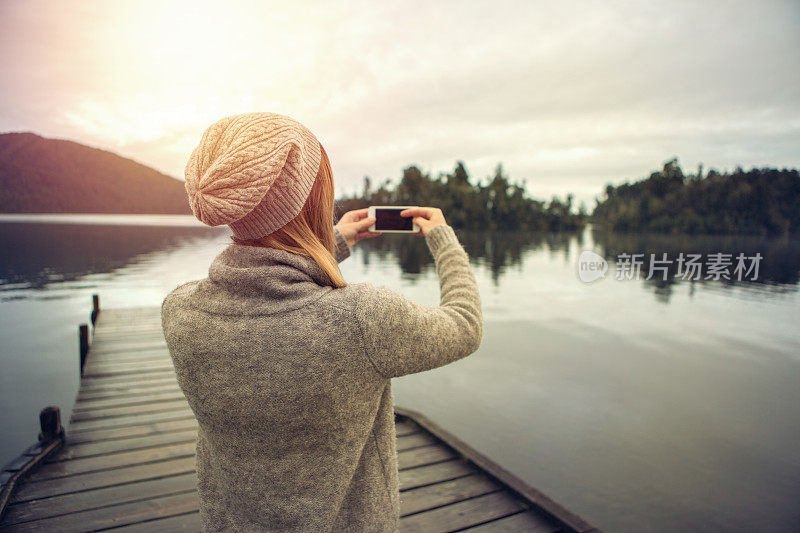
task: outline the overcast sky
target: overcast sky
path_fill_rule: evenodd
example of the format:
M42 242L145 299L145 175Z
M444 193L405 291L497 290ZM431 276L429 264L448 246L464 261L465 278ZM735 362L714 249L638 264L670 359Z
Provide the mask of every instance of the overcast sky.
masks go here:
M589 204L606 183L641 178L675 156L687 170L704 167L800 166L800 2L796 0L701 1L421 2L219 2L204 8L200 1L53 2L0 0L0 131L32 131L48 137L65 138L114 151L182 179L185 162L206 127L225 115L264 110L290 115L313 130L331 156L338 193L360 190L363 176L398 179L404 166L415 163L432 174L451 170L457 158L463 160L474 181L489 175L500 161L512 179L525 180L530 194L540 198L571 192Z

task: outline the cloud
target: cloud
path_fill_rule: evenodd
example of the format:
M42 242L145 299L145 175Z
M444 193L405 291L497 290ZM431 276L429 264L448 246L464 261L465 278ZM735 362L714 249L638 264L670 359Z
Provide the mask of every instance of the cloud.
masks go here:
M259 109L294 115L316 132L330 153L340 192L357 190L365 173L378 180L399 176L402 167L413 162L434 174L451 169L458 158L464 160L475 178L484 177L501 160L512 178L526 179L530 193L542 196L572 192L587 202L608 182L642 177L675 155L690 168L702 161L708 166L762 165L799 166L800 126L800 5L791 0L708 2L411 2L295 3L231 2L222 5L172 2L0 3L0 67L3 71L0 130L29 130L105 147L177 176L204 128L222 116Z

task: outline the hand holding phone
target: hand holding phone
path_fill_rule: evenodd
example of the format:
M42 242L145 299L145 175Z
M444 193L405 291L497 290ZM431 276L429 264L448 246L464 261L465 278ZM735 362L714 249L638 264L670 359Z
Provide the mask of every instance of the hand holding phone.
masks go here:
M419 233L420 228L412 218L401 216L401 212L417 206L369 206L369 217L375 220L374 224L368 229L372 232L385 233Z
M422 235L426 235L432 229L437 226L447 224L441 209L432 207L413 207L405 209L401 212L401 216L406 217L413 217L414 224L419 227Z

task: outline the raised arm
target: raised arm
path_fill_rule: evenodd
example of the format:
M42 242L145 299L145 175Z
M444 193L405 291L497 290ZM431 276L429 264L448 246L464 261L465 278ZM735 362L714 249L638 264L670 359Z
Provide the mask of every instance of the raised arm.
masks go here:
M441 224L429 229L424 236L435 261L440 284L440 306L421 305L386 287L367 286L356 312L357 319L363 331L366 353L377 371L386 378L395 377L436 368L470 355L480 347L483 331L481 304L478 288L466 254L450 225Z
M337 263L342 261L351 255L351 251L349 246L347 243L345 238L340 231L336 226L334 226L335 246L336 244L335 254L335 258Z

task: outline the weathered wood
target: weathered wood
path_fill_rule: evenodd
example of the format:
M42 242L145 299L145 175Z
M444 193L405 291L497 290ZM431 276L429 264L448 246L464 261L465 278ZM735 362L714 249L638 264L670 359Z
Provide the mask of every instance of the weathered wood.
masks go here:
M146 425L154 422L183 419L189 417L193 417L192 411L187 407L179 407L163 412L149 413L126 416L110 419L99 419L80 421L70 424L70 431L80 431L90 429L106 429L136 425Z
M561 527L546 519L539 514L533 511L526 511L469 528L462 531L473 533L556 533L562 531Z
M41 410L39 417L40 419L40 432L38 437L39 441L47 443L51 442L56 439L64 439L64 432L61 424L60 411L59 407L55 406L48 406Z
M151 533L155 531L159 533L178 533L191 532L195 533L201 531L201 518L197 511L188 513L143 523L133 524L119 528L114 530L114 533Z
M14 494L12 501L16 503L51 497L57 495L128 483L132 483L149 479L154 479L170 475L195 472L195 458L190 456L181 458L114 469L82 474L59 479L57 483L49 481L27 482L20 486Z
M31 447L15 461L5 467L0 488L0 522L2 522L19 483L33 472L51 455L56 452L62 447L64 440L64 432L61 426L59 407L49 406L40 411L40 424L39 443Z
M79 531L116 528L128 531L199 531L200 523L196 491L195 452L198 424L181 391L161 331L159 308L105 311L97 316L89 357L84 359L82 382L71 420L66 447L54 454L18 488L0 528L15 531ZM421 415L397 407L395 429L401 504L400 531L446 531L470 527L478 531L535 531L551 533L559 528L550 516L543 514L515 488L509 489L502 470L485 471L488 460ZM42 449L41 445L27 449L22 457L34 456Z
M193 492L196 488L196 477L193 472L120 485L61 495L49 498L12 505L7 512L4 525L12 525L33 520L41 520L47 518L94 509L101 507L160 497L182 492Z
M89 378L127 377L131 376L135 379L142 379L146 380L150 375L174 372L174 366L170 363L157 363L152 365L142 365L138 368L134 366L103 366L99 365L93 368L86 368L84 376Z
M171 391L183 393L175 381L174 383L159 384L155 386L151 387L142 386L138 387L128 387L124 385L111 386L107 388L101 388L93 390L84 390L80 392L76 401L78 405L84 401L107 399L134 398L145 395L161 393L165 393Z
M178 429L168 432L124 439L93 441L80 444L71 444L49 458L48 463L101 455L105 455L179 443L196 442L197 430L196 426L185 429Z
M80 371L82 377L83 373L89 348L89 332L87 324L81 324L78 329L79 335L79 359Z
M413 433L419 432L419 427L413 424L399 421L395 423L396 436L401 436Z
M100 376L88 376L82 383L81 390L95 390L101 387L105 387L123 384L130 386L145 386L149 384L178 383L174 371L175 370L162 370L164 371L154 372L144 376L127 375L98 377Z
M434 509L425 512L403 517L400 521L399 530L404 533L440 531L452 531L468 527L512 514L524 509L521 503L516 499L501 491L469 499Z
M433 445L437 443L436 439L425 433L411 433L413 434L403 435L397 437L396 446L397 451L404 451L425 446Z
M81 512L68 514L46 519L14 525L14 532L31 532L54 531L66 533L91 531L136 523L159 518L166 515L196 511L198 507L197 493L193 491L185 493L149 499L108 507L103 507Z
M158 392L154 394L142 394L127 398L108 398L89 400L83 400L77 401L73 409L73 413L101 409L116 408L125 407L155 403L163 401L186 400L181 390L171 390L166 392Z
M404 491L465 476L477 473L479 471L471 466L460 460L457 459L415 468L399 471L399 480L400 490Z
M396 413L401 417L406 417L412 420L447 444L450 448L507 487L523 499L542 511L549 517L568 530L586 533L597 530L581 518L523 481L501 466L469 446L463 441L422 414L408 409L397 408Z
M445 505L465 500L474 497L502 490L502 487L482 475L471 475L451 480L437 483L406 491L401 494L401 516L410 515Z
M144 389L156 390L170 388L178 388L178 382L174 375L151 380L149 381L132 383L124 381L116 381L108 383L84 384L79 391L79 399L91 395L98 395L111 393L115 394L144 392Z
M92 294L92 303L93 301L91 316L91 321L92 325L96 325L96 321L100 311L100 302L98 294Z
M179 408L188 410L189 406L185 398L181 398L156 402L152 402L130 406L84 409L73 413L72 419L72 423L76 423L81 421L114 418L138 414L155 413L174 410Z
M87 457L62 462L48 463L42 466L28 478L32 481L52 480L73 475L118 468L159 461L188 457L194 457L196 448L195 441L122 452L116 454Z
M439 445L435 445L398 452L398 462L399 468L412 468L447 460L454 458L455 454L451 451Z
M180 419L164 421L140 425L128 426L117 428L108 428L85 430L82 431L70 430L68 434L67 441L70 445L88 442L99 442L107 440L116 440L148 435L161 434L188 428L197 428L197 422L194 416L187 416Z

